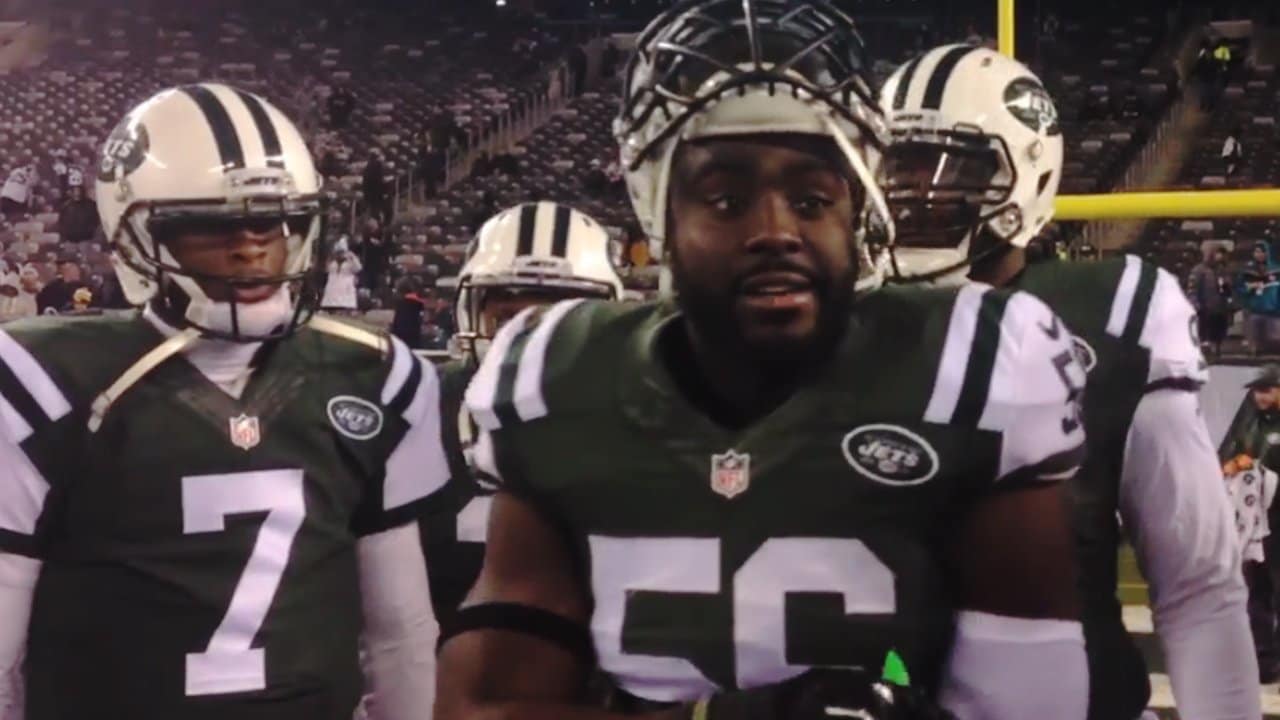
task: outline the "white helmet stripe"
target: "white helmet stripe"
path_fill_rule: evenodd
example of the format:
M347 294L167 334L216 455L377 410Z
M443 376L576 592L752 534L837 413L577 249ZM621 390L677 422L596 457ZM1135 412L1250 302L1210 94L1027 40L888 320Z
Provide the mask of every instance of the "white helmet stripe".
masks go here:
M234 124L225 106L209 88L203 85L187 85L180 88L201 110L209 126L219 153L223 170L240 169L245 167L243 148Z
M267 167L284 168L283 152L279 136L273 122L260 101L256 96L238 89L233 90L247 108L252 118L260 137Z

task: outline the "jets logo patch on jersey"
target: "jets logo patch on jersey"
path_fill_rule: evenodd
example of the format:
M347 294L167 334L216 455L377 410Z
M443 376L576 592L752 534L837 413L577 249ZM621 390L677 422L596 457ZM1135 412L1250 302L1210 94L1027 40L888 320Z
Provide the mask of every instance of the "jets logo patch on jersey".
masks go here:
M1057 135L1060 131L1057 113L1051 98L1040 84L1029 78L1016 78L1004 90L1004 100L1007 109L1017 120L1035 132L1043 131L1048 135Z
M750 482L750 455L746 453L739 453L732 449L724 453L712 454L711 459L711 465L710 484L713 491L729 499L736 497L748 489Z
M936 450L920 435L901 427L884 424L873 424L859 427L849 432L843 439L842 450L847 461L860 474L878 483L900 486L921 484L931 479L938 472L939 460Z
M330 399L327 408L328 417L336 430L347 437L357 440L365 440L375 437L382 429L383 417L381 410L371 402L354 396L340 395Z

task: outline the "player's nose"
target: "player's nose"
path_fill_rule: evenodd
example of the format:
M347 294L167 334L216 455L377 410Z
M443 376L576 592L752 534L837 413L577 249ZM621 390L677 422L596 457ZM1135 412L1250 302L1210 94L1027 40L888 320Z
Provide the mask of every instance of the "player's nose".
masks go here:
M803 247L799 219L789 199L782 193L770 192L756 204L752 226L753 231L746 243L746 248L749 253L763 253L786 254L798 252Z
M249 264L255 264L265 259L268 253L268 246L270 239L269 234L257 233L250 229L244 228L235 231L230 238L229 249L232 258L240 263Z

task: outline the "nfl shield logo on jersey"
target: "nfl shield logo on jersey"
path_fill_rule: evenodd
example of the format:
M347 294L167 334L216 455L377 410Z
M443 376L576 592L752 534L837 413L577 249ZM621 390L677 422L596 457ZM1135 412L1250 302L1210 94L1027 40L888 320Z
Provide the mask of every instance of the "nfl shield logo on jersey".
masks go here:
M734 450L730 450L725 453L711 455L711 468L710 483L713 491L727 498L731 499L747 490L750 482L750 455L746 453L739 453Z
M247 451L259 444L260 440L260 427L258 417L243 414L230 418L229 423L231 441L233 445Z

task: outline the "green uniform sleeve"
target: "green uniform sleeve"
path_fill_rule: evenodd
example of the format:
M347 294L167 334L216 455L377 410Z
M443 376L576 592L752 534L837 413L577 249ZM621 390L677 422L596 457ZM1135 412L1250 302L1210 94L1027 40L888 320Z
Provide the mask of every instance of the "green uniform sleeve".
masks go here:
M40 539L47 524L45 510L52 489L47 478L54 474L48 463L58 457L55 424L69 420L72 406L63 390L32 352L12 334L0 329L0 550L35 557L40 555Z

